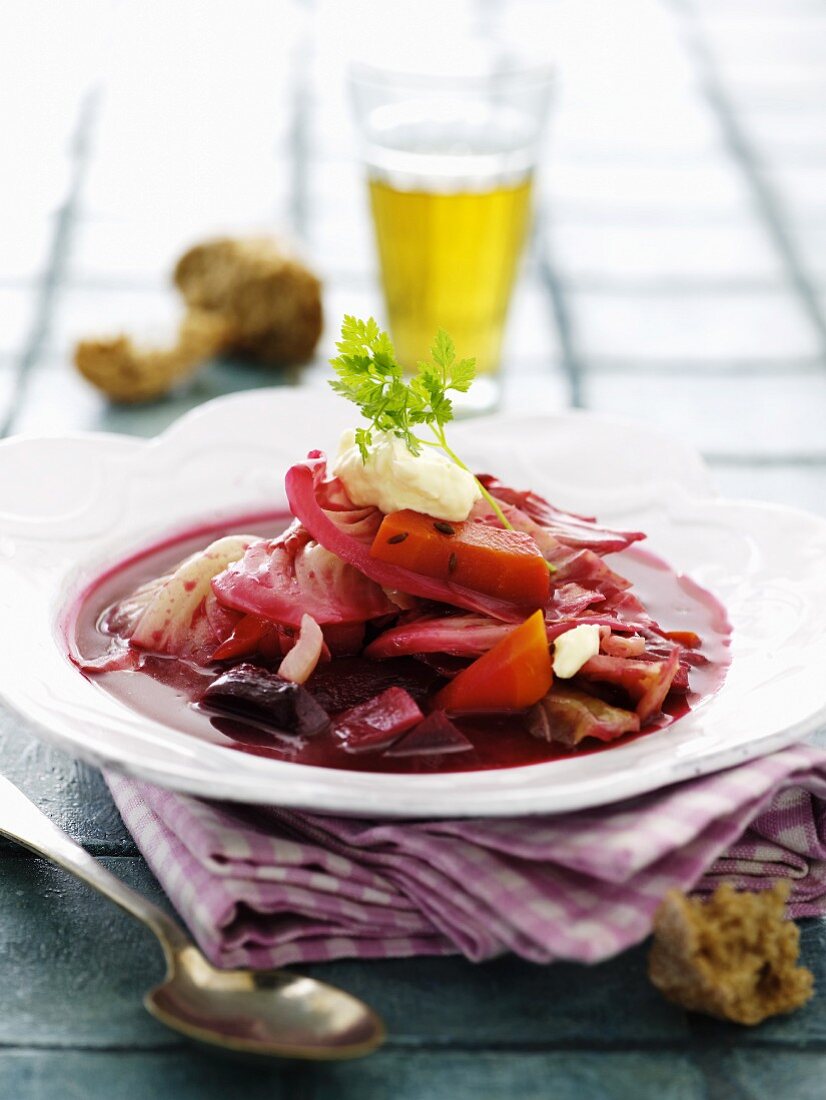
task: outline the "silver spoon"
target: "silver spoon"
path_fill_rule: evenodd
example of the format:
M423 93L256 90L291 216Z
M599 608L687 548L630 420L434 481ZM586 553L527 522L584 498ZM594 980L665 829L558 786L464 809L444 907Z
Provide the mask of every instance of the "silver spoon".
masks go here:
M163 946L167 965L166 980L147 994L143 1002L148 1011L164 1024L190 1038L237 1053L296 1059L333 1060L358 1057L374 1051L385 1039L384 1023L368 1006L343 991L319 981L283 971L221 970L212 966L175 921L113 875L57 827L8 780L0 776L0 833L66 869L149 927Z

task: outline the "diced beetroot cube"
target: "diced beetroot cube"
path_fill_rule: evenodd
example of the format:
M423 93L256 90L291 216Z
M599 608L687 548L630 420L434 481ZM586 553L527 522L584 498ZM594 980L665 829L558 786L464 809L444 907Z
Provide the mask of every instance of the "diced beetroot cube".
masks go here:
M432 755L461 752L472 749L472 744L442 710L435 710L406 734L388 750L387 756L397 756Z
M338 657L329 663L318 666L305 686L327 713L336 714L370 701L392 686L403 688L417 701L425 700L439 684L439 674L411 657L376 661L358 657Z
M313 737L325 731L330 723L328 715L304 688L250 663L243 663L219 675L203 693L201 701L209 709L242 717L279 731L309 737Z
M377 751L390 745L409 729L421 722L423 715L415 701L406 690L396 687L391 687L375 697L340 714L335 720L334 733L346 751L355 753Z

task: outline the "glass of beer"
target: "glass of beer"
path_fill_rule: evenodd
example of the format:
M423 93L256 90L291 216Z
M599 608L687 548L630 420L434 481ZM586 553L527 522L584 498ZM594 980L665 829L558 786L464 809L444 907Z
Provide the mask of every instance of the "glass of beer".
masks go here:
M459 356L476 355L478 379L471 391L474 412L495 406L500 391L497 380L505 322L519 261L530 228L533 181L552 82L552 71L547 62L492 42L468 43L451 56L450 68L379 67L362 61L351 67L351 90L364 145L369 191L389 326L400 361L412 369L427 356L438 327L453 336Z

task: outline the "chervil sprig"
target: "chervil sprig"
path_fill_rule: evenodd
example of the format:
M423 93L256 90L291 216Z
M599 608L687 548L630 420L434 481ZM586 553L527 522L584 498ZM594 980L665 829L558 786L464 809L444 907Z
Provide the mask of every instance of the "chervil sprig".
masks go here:
M467 393L475 376L475 358L457 359L454 342L444 330L439 329L431 352L432 362L419 362L417 372L406 381L404 370L397 360L392 342L372 317L364 321L348 315L342 323L341 338L336 345L339 355L330 362L339 378L329 383L334 390L358 406L369 426L356 429L356 439L363 461L367 459L374 431L390 433L401 439L413 455L419 455L423 446L438 447L459 467L475 476L447 443L445 427L455 416L449 392ZM514 529L498 503L479 480L475 479L481 493L505 528ZM428 439L416 434L415 428L428 428L434 438Z
M410 389L404 378L403 369L396 359L393 346L388 335L381 330L373 318L364 321L351 316L345 316L337 348L339 355L331 361L339 379L330 383L334 390L358 406L370 427L357 429L356 437L363 459L367 459L367 449L372 441L372 431L391 432L402 438L413 453L419 454L419 447L411 431L410 407Z

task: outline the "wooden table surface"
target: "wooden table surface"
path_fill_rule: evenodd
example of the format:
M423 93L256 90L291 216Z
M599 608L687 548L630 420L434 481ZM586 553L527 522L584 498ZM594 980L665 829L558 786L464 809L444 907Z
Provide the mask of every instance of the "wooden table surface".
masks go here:
M13 22L0 90L16 156L0 213L0 429L3 435L87 429L153 435L191 405L232 390L274 384L324 385L329 353L342 312L380 312L369 227L342 84L343 57L382 6L312 2L21 3L3 13ZM703 451L723 493L826 511L826 5L820 0L628 0L618 6L602 0L468 0L437 16L528 34L558 57L560 81L534 242L513 305L506 355L504 408L540 412L578 405L654 423ZM382 1053L348 1066L251 1069L193 1052L143 1012L140 995L161 973L161 956L149 934L66 875L8 845L0 848L0 1099L149 1097L432 1098L821 1098L826 1089L826 923L802 922L803 956L822 992L798 1014L750 1031L686 1015L661 1001L645 980L645 946L598 967L537 967L507 959L476 967L458 959L336 963L310 969L370 1000L387 1019L391 1038ZM166 274L178 248L203 233L253 225L283 228L303 239L324 280L328 326L314 364L278 375L231 361L216 362L169 400L135 409L111 407L73 374L68 355L75 336L124 327L140 336L175 313ZM150 897L162 896L94 771L41 744L17 717L0 709L0 768L93 854ZM393 16L426 18L421 2Z

